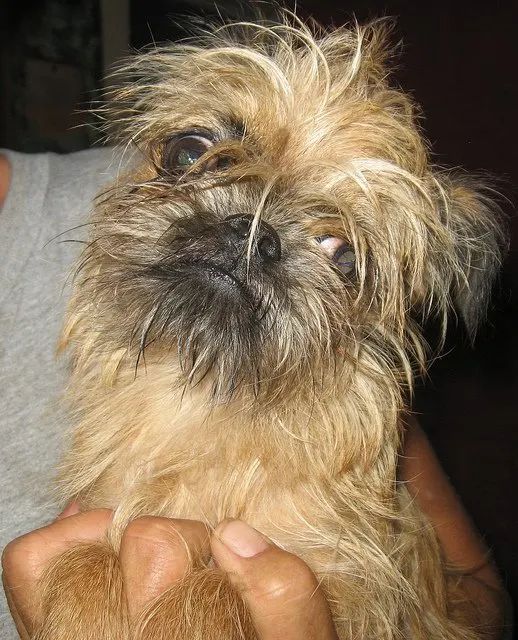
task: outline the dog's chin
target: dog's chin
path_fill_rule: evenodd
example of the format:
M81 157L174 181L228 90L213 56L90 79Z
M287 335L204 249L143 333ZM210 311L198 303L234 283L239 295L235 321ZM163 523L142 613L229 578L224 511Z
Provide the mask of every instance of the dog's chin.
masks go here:
M187 273L191 272L191 276L196 282L196 284L205 287L216 296L220 296L225 299L239 303L249 308L252 313L254 309L254 298L250 286L233 273L222 266L208 261L199 260L186 263Z
M153 308L157 309L151 327L147 332L145 350L150 346L153 351L157 349L169 357L171 344L176 344L183 380L195 386L202 381L212 381L213 387L211 394L215 399L230 399L243 384L248 386L256 384L264 355L262 350L264 333L265 315L255 301L259 298L256 281L246 282L246 276L211 260L196 259L161 265L150 274L154 283L154 297ZM144 322L142 326L147 327L149 323Z

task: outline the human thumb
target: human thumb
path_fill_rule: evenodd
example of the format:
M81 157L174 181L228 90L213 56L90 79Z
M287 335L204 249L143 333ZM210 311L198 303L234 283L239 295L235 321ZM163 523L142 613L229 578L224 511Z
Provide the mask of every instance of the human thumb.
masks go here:
M240 593L250 612L259 640L334 640L338 638L327 602L316 577L307 565L298 557L279 548L263 535L241 520L225 520L216 527L211 539L211 545L213 557L218 566L227 573L232 584Z

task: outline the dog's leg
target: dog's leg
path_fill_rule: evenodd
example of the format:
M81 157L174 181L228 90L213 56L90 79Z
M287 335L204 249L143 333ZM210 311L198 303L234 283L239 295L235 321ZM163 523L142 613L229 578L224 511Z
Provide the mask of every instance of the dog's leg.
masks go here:
M129 638L127 613L121 574L116 553L107 543L98 543L78 546L58 557L42 578L41 587L43 596L39 618L43 621L33 636L34 640L125 640Z
M217 569L202 568L195 569L153 602L142 614L137 622L136 640L162 640L166 639L177 640L256 640L256 635L250 620L250 616L237 592L233 589L225 575Z
M33 640L170 640L255 640L256 636L247 611L240 597L221 570L206 567L201 560L195 558L185 577L152 602L139 616L137 620L129 620L118 556L109 542L77 546L58 557L41 579L42 602L38 617L42 621L33 636Z

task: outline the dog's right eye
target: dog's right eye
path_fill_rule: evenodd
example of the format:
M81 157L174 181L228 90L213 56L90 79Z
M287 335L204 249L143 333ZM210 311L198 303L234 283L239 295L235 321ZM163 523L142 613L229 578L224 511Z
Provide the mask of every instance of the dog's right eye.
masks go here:
M212 140L201 135L196 135L192 134L170 140L165 146L162 160L163 168L167 173L182 173L187 171L201 160L203 156L214 144ZM203 170L210 169L217 167L217 158L211 158L206 164L199 167Z
M315 238L316 241L340 271L345 275L349 274L355 270L356 257L353 248L342 239L328 235L323 235Z

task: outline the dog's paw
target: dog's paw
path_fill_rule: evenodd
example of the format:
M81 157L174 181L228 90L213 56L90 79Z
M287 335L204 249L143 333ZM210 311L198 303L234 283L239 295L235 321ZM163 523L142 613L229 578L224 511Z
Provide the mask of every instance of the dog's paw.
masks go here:
M256 640L257 636L252 626L249 614L240 597L230 584L228 578L220 570L203 568L195 570L185 576L181 582L177 583L156 600L143 612L138 621L135 636L139 640L160 640L167 637L177 640Z
M123 588L122 578L116 553L106 544L98 543L77 546L57 558L42 577L41 586L42 599L41 610L41 624L34 636L34 640L116 640L125 640L130 638L126 603Z

